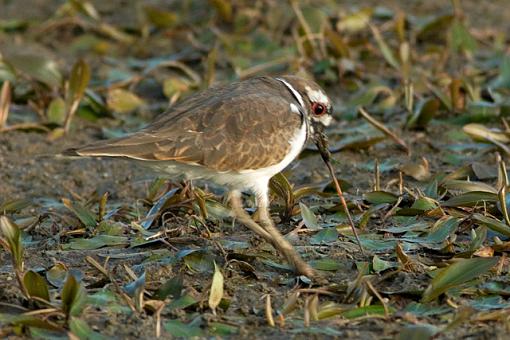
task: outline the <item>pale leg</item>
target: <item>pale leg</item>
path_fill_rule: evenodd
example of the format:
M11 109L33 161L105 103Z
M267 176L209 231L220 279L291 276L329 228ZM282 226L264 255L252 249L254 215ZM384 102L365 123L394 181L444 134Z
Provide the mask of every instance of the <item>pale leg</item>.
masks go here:
M285 256L287 260L295 269L297 273L311 277L315 277L315 271L306 263L302 259L295 249L281 234L274 224L269 212L269 206L268 185L264 186L260 186L256 193L257 197L258 210L258 217L262 226L271 238L271 242L275 248L281 252Z
M264 238L268 242L272 243L271 235L252 219L249 215L244 209L242 204L241 195L241 191L231 191L229 194L229 199L231 204L231 208L235 218L237 218L240 222L246 226L254 232Z

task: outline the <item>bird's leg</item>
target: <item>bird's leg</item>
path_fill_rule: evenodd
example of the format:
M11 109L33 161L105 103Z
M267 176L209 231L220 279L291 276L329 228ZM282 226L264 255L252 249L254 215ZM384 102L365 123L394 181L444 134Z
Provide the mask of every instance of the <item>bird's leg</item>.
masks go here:
M229 195L229 199L231 204L231 208L234 215L239 221L253 231L253 232L262 237L268 242L272 243L271 235L263 228L252 219L249 215L243 208L241 197L241 193L238 191L231 191Z
M295 269L299 274L311 277L315 276L315 272L309 265L304 262L294 248L279 232L274 225L269 215L268 208L268 199L266 194L259 202L260 217L264 224L264 228L254 221L244 210L242 205L241 194L239 191L232 191L230 194L230 199L232 210L236 218L254 232L262 237L284 255L287 260Z
M263 228L270 236L272 245L283 254L287 260L295 269L299 274L308 276L310 278L315 276L315 271L306 263L302 259L293 246L284 238L276 227L269 213L269 199L267 185L257 193L258 211L259 212L258 217Z

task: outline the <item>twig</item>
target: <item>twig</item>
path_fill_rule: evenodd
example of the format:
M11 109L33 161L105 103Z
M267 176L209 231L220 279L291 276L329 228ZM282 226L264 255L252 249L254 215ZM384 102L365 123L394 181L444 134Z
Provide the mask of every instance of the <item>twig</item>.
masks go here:
M4 132L16 130L27 130L29 129L40 130L44 132L50 132L51 130L45 126L41 124L37 123L18 123L20 124L11 125L6 127L0 128L0 132Z
M385 317L389 317L389 310L387 304L383 298L380 294L375 288L370 281L370 280L367 279L365 282L366 285L372 293L376 296L383 306Z
M365 253L360 240L354 223L349 210L344 196L336 176L330 160L331 158L331 154L328 148L328 144L326 136L320 131L316 137L315 142L324 161L329 171L333 181L335 185L336 190L339 197L344 210L348 218L349 223L354 234L359 247L362 254L365 255Z
M297 18L305 33L305 35L312 46L314 45L313 40L310 38L313 34L310 27L306 21L297 1L296 0L292 0L290 1L293 11L294 11ZM314 55L315 59L319 60L321 57L316 48L312 48L312 52Z
M356 228L349 210L344 196L338 181L335 175L334 174L334 170L329 160L326 164L331 175L338 195L341 201L341 203L348 218L349 223L353 232L359 247L362 254L365 255L365 253L358 235Z
M334 296L338 296L339 294L323 289L319 288L302 288L297 290L300 293L312 293L322 295Z
M246 69L244 70L239 70L238 75L240 79L245 79L267 70L274 67L282 64L286 64L290 62L295 59L293 57L285 56L280 58L263 63L254 66Z
M108 270L93 258L90 256L86 256L85 260L94 267L100 272L107 278L109 279L110 277Z
M374 118L366 111L361 106L358 111L362 117L366 120L376 128L392 139L405 150L408 155L410 154L410 149L406 143L399 137L393 132L386 127L385 125L378 121Z

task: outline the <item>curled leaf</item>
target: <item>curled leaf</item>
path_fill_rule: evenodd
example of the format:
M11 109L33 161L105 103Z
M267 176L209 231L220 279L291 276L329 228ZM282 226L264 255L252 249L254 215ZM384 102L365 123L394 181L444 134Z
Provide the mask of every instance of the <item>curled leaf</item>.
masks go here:
M504 143L510 143L510 137L505 133L499 130L495 129L490 129L481 124L471 123L473 124L468 124L463 127L463 131L476 141L486 142L490 142L494 141Z
M1 237L5 240L9 248L8 251L10 251L15 269L21 272L23 271L23 260L24 248L21 239L21 232L18 226L14 223L6 216L0 216L0 233Z

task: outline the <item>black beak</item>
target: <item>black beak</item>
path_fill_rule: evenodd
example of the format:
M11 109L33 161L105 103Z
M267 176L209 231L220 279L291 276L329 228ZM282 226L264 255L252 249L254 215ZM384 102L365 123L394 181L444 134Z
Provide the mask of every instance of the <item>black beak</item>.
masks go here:
M314 141L319 151L322 158L326 163L330 162L331 156L331 154L329 150L328 140L326 136L323 132L323 129L317 129L317 126L314 135Z

